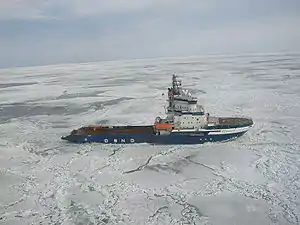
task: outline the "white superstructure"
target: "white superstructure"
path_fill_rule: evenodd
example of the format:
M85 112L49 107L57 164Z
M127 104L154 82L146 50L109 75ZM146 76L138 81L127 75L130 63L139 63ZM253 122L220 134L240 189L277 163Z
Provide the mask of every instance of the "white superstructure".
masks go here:
M166 109L166 118L162 119L159 117L156 118L155 125L157 131L158 129L160 134L178 133L190 133L190 135L202 135L205 133L209 135L222 135L239 133L247 131L251 127L253 123L251 119L234 117L230 118L226 117L213 117L209 116L209 113L205 113L204 107L198 103L197 98L192 96L192 95L189 91L182 88L181 81L177 79L177 76L173 75L172 80L172 87L168 89L168 105Z
M203 127L208 124L208 114L205 114L204 107L198 103L197 98L193 96L189 91L182 88L182 84L181 80L178 80L176 75L173 75L172 80L172 87L168 89L168 105L166 111L167 117L162 121L165 123L170 123L174 124L174 129L178 130L185 129L198 129Z

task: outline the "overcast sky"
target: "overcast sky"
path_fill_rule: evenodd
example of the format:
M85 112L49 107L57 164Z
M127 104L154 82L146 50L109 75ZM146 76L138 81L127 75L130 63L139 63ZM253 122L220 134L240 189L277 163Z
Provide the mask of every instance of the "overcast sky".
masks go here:
M0 67L5 67L62 63L139 58L178 56L256 52L300 51L300 0L80 0L0 0Z

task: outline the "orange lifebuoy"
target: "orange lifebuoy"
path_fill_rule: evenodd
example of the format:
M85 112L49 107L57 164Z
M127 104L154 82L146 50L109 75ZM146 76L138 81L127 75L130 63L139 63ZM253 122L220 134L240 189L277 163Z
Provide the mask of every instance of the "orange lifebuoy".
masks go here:
M156 117L155 122L156 124L161 122L161 118L160 117Z

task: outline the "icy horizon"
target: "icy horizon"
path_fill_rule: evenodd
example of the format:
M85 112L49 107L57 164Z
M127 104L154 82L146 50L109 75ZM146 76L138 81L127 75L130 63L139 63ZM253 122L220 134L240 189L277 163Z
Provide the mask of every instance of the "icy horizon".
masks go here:
M263 52L258 52L236 53L215 53L199 55L174 56L164 57L151 57L126 59L126 58L122 59L108 60L102 60L86 62L70 62L51 64L32 65L9 67L0 67L0 70L28 68L49 67L69 66L74 65L74 66L79 65L99 64L116 63L120 62L121 63L126 63L147 62L160 61L181 60L185 61L191 59L203 59L229 57L247 57L251 56L255 57L266 56L289 56L300 55L300 50L298 51L285 51ZM176 71L173 72L176 73Z
M296 0L227 0L206 0L202 1L194 0L183 2L179 0L167 0L163 1L153 0L134 0L125 3L121 1L111 0L87 0L83 2L54 0L50 1L42 1L23 0L19 1L3 0L0 3L0 25L1 29L0 40L0 67L13 67L17 66L58 64L72 62L85 62L122 59L166 57L211 54L225 54L255 52L300 51L300 30L299 26L300 16L300 2Z

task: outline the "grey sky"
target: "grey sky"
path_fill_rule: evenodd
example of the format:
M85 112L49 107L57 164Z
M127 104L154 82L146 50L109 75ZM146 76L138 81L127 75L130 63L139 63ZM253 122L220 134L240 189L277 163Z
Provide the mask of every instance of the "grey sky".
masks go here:
M82 1L64 0L0 0L0 7L0 67L49 64L73 62L84 62L104 60L194 55L256 52L300 51L300 0L189 0L185 1L175 0L131 0L127 1L107 0L86 0Z

